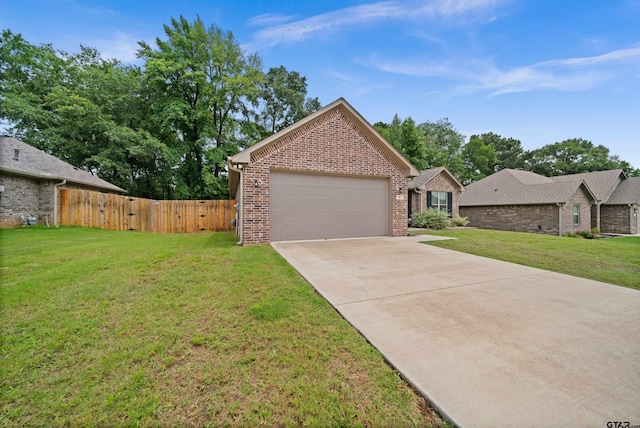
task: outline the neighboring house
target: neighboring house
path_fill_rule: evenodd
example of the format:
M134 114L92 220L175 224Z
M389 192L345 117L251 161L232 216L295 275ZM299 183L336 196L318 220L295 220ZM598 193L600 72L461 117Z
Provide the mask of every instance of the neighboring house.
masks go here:
M558 181L527 171L505 169L467 186L465 192L459 197L460 215L469 218L469 226L490 229L563 235L571 231L591 229L591 206L596 203L596 197L584 180Z
M459 215L459 206L458 202L459 196L464 190L464 187L444 166L421 171L419 176L411 179L408 183L409 194L408 199L408 214L409 218L414 213L422 211L428 208L436 208L447 212L449 217L454 217Z
M0 226L14 226L22 223L21 217L26 217L32 215L41 223L49 222L57 225L59 217L59 190L67 188L84 189L113 193L124 193L124 190L21 141L7 136L0 136Z
M344 99L340 98L329 105L234 156L228 158L230 195L237 201L237 232L241 244L253 244L290 240L379 236L405 236L407 232L407 179L418 175L418 171L394 148Z
M571 231L585 230L597 227L602 233L631 234L639 233L638 220L638 208L640 201L640 184L637 178L627 178L624 172L620 169L551 177L546 177L527 171L505 169L468 186L466 192L460 197L460 207L461 215L469 217L470 225L483 228L561 234ZM588 190L582 197L576 194L567 199L569 192L580 183ZM553 203L565 213L560 217L552 215L553 209ZM557 221L558 226L550 227ZM566 210L574 211L569 215Z
M630 177L621 181L606 202L600 206L601 214L601 233L624 234L640 234L640 177Z
M622 169L616 169L614 170L609 170L560 176L550 177L554 182L561 182L582 180L587 184L594 194L597 203L592 206L591 211L592 220L591 227L601 229L605 234L608 227L608 222L607 218L602 219L601 208L603 204L607 204L610 197L621 182L627 178Z

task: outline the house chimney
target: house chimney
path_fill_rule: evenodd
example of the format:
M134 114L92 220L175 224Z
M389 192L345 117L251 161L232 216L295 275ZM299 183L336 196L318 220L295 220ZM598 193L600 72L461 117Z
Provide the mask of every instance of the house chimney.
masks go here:
M14 154L13 159L16 161L20 160L19 159L19 151L21 150L17 149L14 149Z

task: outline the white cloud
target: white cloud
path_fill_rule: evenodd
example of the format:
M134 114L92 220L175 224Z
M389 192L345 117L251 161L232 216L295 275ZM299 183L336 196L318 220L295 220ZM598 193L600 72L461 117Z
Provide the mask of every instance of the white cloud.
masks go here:
M381 60L374 56L366 60L357 60L361 64L384 72L421 77L436 77L462 83L455 89L455 93L488 92L492 95L548 89L568 92L589 89L620 74L618 68L621 64L629 62L636 64L640 58L640 48L635 47L613 51L599 56L572 58L540 62L525 66L504 70L497 67L488 61L415 61Z
M288 15L290 16L272 13L267 13L269 14L264 14L253 17L247 21L249 26L263 26L278 25L291 20L294 16Z
M388 20L448 19L473 19L484 17L505 0L427 0L397 1L393 0L348 7L289 23L280 25L270 26L255 33L252 45L265 46L273 46L285 43L300 42L324 34L338 32L354 26Z
M96 39L86 44L89 46L95 47L100 53L103 58L116 59L128 63L135 62L137 59L136 54L139 48L138 41L143 40L130 34L127 34L121 31L115 31L113 38L109 39Z

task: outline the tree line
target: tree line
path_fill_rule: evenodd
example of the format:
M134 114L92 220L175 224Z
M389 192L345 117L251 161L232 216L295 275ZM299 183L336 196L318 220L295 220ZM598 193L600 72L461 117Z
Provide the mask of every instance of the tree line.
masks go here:
M34 45L7 29L0 34L0 123L7 133L127 190L129 195L157 199L226 199L228 195L227 156L233 155L321 108L318 98L307 97L307 78L282 66L263 71L261 58L257 54L243 51L231 33L214 25L206 26L199 17L191 23L182 16L164 27L164 38L157 38L153 45L141 40L137 54L144 65L138 66L103 58L97 50L81 45L79 54L56 50L51 44ZM410 117L402 120L396 115L390 123L377 122L374 127L420 170L444 165L466 185L503 168L527 169L548 176L617 168L622 168L630 175L640 175L628 163L610 155L608 148L580 139L565 140L529 152L523 149L520 141L490 133L470 136L468 143L447 119L418 124Z
M465 185L481 179L505 168L528 170L546 176L554 176L613 169L622 169L630 176L640 176L640 170L633 168L629 163L610 153L608 148L602 145L595 145L590 141L580 138L575 138L549 144L537 149L527 151L523 149L521 141L490 132L471 136L467 142L466 137L457 131L447 118L418 124L410 117L402 120L396 114L391 123L377 122L373 127L411 162L420 170L436 167L444 166Z
M228 195L226 157L234 154L321 108L318 98L308 98L306 78L281 66L263 72L261 59L257 54L244 52L231 33L214 26L206 26L199 17L191 23L181 16L164 26L165 39L157 38L154 45L141 41L137 54L144 66L129 65L114 59L104 59L96 49L80 45L80 53L71 54L55 49L50 44L34 45L8 30L3 30L0 39L0 118L9 134L127 190L130 195L159 199L226 199Z

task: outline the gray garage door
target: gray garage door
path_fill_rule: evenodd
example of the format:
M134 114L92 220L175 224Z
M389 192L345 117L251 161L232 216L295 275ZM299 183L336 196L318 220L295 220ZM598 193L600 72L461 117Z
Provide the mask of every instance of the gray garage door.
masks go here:
M378 236L389 235L389 180L385 178L369 178L313 175L272 172L270 178L270 223L271 241Z

